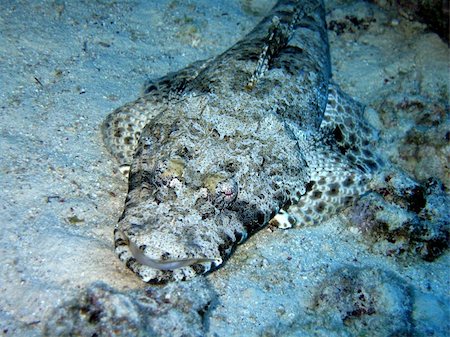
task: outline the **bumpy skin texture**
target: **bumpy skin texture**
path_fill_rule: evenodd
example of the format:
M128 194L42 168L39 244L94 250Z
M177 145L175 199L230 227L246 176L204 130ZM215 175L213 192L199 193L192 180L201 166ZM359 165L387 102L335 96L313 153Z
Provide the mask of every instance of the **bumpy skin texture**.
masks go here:
M370 178L384 164L374 151L377 134L364 118L364 107L343 92L335 84L330 84L328 102L322 123L319 131L309 133L294 131L303 156L307 163L310 179L306 186L306 192L288 208L283 210L272 220L272 224L282 228L288 228L294 225L318 225L347 206L351 205L357 197L368 191Z
M220 266L240 242L265 225L281 210L302 199L316 202L314 185L329 189L335 178L347 169L351 171L344 190L351 194L359 193L365 171L362 161L351 156L343 125L339 138L334 117L340 113L338 106L347 108L348 119L355 113L358 128L362 108L347 97L342 98L343 104L334 106L331 99L328 104L329 120L321 124L329 95L333 100L341 96L337 89L329 90L330 64L323 1L297 1L279 1L266 18L242 40L222 54L211 60L197 62L186 68L146 85L142 97L118 109L108 116L103 125L103 133L106 145L123 166L131 165L128 194L124 211L115 229L116 252L125 263L146 282L165 282L187 279ZM315 209L316 219L323 220L325 213L339 207L322 208L310 206ZM343 203L345 197L325 199L326 202ZM325 186L311 182L326 176ZM299 211L297 217L307 218Z
M163 114L169 109L178 109L179 114L186 113L173 105L183 97L189 96L216 97L228 109L232 102L252 110L252 104L258 104L254 109L264 109L264 113L273 113L282 120L290 120L304 130L317 129L321 122L327 101L330 72L330 62L324 8L322 1L280 1L272 10L245 38L216 58L204 61L198 61L184 69L167 75L153 82L146 84L142 97L118 109L108 116L103 125L103 132L106 145L123 166L130 164L143 127L156 116ZM245 122L250 119L243 116ZM235 112L240 111L232 107Z

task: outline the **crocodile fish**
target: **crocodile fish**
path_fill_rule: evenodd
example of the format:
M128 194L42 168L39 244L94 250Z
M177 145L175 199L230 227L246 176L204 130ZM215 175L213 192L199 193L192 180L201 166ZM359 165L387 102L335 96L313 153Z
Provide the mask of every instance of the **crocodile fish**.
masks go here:
M374 132L363 117L363 106L353 100L330 82L331 70L324 4L317 0L283 0L278 2L264 19L240 41L217 57L196 62L181 70L145 84L143 92L139 98L113 111L102 124L102 131L105 144L124 170L128 171L129 187L123 212L114 231L116 253L123 262L146 282L161 283L187 279L216 269L222 265L239 244L271 221L280 226L316 224L327 219L367 189L367 180L379 165L371 149Z

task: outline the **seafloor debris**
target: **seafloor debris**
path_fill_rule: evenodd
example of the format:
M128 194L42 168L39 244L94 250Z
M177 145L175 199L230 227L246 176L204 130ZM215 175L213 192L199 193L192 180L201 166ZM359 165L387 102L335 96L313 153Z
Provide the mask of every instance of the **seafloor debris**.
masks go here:
M431 97L427 94L417 94L393 93L383 100L379 110L381 119L386 129L385 133L391 133L390 137L394 137L397 149L390 156L390 160L418 180L425 180L431 176L439 178L447 187L450 181L448 156L449 146L449 136L450 108L448 104L448 87L436 85L434 93L435 97ZM391 131L398 128L399 124L408 125L405 130L396 133Z
M393 273L379 269L360 268L348 266L339 268L329 275L316 290L310 309L317 315L317 328L326 331L346 331L351 336L407 336L412 334L412 292L405 282Z
M351 14L339 11L335 11L328 21L327 25L329 30L334 32L339 35L346 33L356 33L361 30L367 30L376 20L372 11L366 7L354 5L355 10L352 12L350 11Z
M94 283L75 298L58 307L49 318L44 329L45 336L159 336L202 336L205 328L205 313L209 310L215 296L203 277L197 278L191 282L175 283L159 288L149 288L145 291L140 290L119 292L102 282Z
M347 212L350 228L361 234L363 241L369 244L374 252L389 256L404 257L418 256L427 261L432 261L441 255L449 247L450 227L450 216L447 208L450 203L449 196L445 193L444 186L438 181L431 178L424 184L418 183L400 171L390 171L379 176L373 183L374 191L362 197Z
M396 9L401 16L411 20L417 20L426 24L430 29L438 34L445 41L449 43L449 0L392 0L388 1L382 0L371 0L383 8Z

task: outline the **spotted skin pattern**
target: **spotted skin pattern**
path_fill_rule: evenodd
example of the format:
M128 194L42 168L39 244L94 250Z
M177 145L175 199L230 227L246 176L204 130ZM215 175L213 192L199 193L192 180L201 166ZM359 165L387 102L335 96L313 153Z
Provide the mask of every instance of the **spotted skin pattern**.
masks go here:
M331 71L323 2L316 0L281 0L252 31L228 50L212 59L196 62L186 68L146 84L140 98L113 111L102 124L102 131L105 144L124 170L128 172L129 188L123 213L114 231L116 252L121 260L146 282L161 283L187 279L217 269L231 255L237 245L268 224L271 219L281 227L291 224L315 224L325 220L366 189L366 180L378 165L371 154L372 131L362 117L362 107L329 82Z
M312 135L300 134L296 136L309 167L310 179L306 187L306 193L291 205L284 209L271 220L271 224L280 228L289 228L293 226L300 226L317 225L325 221L347 206L351 205L356 198L370 190L369 181L373 174L384 164L379 155L374 151L377 134L374 128L368 124L364 117L364 107L343 92L335 84L330 84L328 102L320 130Z

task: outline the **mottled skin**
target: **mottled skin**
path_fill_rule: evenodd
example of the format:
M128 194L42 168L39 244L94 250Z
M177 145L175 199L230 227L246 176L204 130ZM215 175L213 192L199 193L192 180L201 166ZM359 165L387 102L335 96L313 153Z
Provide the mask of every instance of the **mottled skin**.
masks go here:
M130 165L129 188L124 211L115 230L116 251L121 259L146 282L164 282L187 279L197 274L204 273L220 266L238 245L250 235L269 223L279 211L284 210L273 220L279 223L314 222L325 218L324 214L337 210L339 206L327 208L325 203L344 205L354 195L365 189L364 177L370 170L365 156L347 140L345 123L334 117L342 111L359 126L367 127L362 119L362 108L329 83L330 65L323 1L304 0L300 1L279 1L269 14L242 40L216 58L197 62L186 68L145 85L143 96L111 113L102 125L105 143L124 168ZM300 201L307 202L306 213L297 210L295 214L287 207Z

